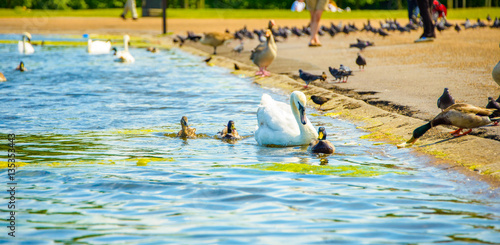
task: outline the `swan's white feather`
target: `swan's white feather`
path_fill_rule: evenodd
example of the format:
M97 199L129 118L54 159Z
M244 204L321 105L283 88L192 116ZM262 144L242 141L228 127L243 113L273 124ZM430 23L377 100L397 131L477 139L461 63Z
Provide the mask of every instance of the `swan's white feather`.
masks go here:
M258 128L255 133L255 138L259 145L277 145L282 146L305 145L310 143L313 139L317 138L317 133L316 131L308 119L306 119L306 125L302 125L298 117L294 116L291 106L281 102L273 100L269 95L265 94L262 97L257 113L258 124Z
M93 41L90 38L88 41L88 53L93 54L109 54L111 50L111 42L109 41L104 42L99 40Z

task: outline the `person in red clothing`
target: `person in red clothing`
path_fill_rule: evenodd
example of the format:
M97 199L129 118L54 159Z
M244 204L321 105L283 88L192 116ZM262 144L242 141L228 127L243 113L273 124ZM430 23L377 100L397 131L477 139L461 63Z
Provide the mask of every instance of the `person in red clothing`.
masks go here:
M447 8L437 0L433 0L433 3L431 7L431 11L434 21L437 21L439 17L440 18L444 18L446 21L447 12Z

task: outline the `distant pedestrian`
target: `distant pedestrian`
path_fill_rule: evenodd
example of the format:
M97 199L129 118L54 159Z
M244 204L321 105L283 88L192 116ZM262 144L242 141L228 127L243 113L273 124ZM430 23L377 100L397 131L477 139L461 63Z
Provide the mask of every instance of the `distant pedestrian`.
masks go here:
M135 0L126 0L126 2L124 6L124 10L122 14L121 15L121 19L122 17L125 21L126 19L126 15L128 11L131 11L133 20L137 20L138 18L138 16L136 8L136 4Z
M433 0L417 0L418 5L423 24L423 34L421 35L419 39L415 40L415 42L421 42L432 41L436 38L434 25L432 19L430 11L430 7L433 2Z
M304 1L305 0L295 0L292 5L291 10L292 11L297 12L301 12L305 9L306 5Z
M417 0L407 0L408 8L408 15L409 21L413 23L414 24L418 24L417 19L417 18L419 14L419 9L417 4Z
M323 12L324 11L328 9L328 0L306 0L306 4L311 16L310 25L311 38L310 41L309 46L312 47L317 47L321 46L319 39L318 30L319 32L320 22L321 16Z

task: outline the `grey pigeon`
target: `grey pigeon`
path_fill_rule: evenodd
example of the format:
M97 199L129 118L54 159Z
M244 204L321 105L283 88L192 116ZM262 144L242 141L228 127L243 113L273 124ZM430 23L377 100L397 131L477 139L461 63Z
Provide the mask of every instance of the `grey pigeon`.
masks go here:
M329 70L331 74L335 79L334 81L341 80L343 76L342 72L335 68L329 67Z
M494 113L490 115L490 118L499 117L500 117L500 103L494 100L493 97L488 97L488 101L489 101L487 105L486 106L487 109L496 109L496 111L492 112Z
M360 70L363 70L365 65L366 65L366 59L363 57L358 53L358 56L356 60L356 64L359 66Z
M448 88L445 88L443 93L439 99L438 97L437 104L438 108L444 110L450 106L454 104L455 104L455 100L453 98L450 94L448 90Z
M299 75L301 79L305 81L306 85L305 88L307 88L310 82L312 82L319 79L319 80L324 81L326 80L326 75L324 71L322 74L323 75L314 75L310 73L305 72L300 69L299 70Z

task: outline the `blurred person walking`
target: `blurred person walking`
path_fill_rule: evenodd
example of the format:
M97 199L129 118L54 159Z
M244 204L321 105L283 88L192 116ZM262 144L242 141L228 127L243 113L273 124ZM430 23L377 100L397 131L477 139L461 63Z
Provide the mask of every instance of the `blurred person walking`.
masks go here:
M126 2L124 6L124 10L122 14L121 15L121 19L122 17L125 21L126 19L126 15L128 11L131 11L133 20L137 20L138 18L138 16L136 8L136 4L135 0L126 0Z
M306 5L309 11L311 16L310 25L311 37L309 45L311 47L317 47L321 46L319 39L318 31L320 26L320 21L323 11L328 9L328 0L306 0Z

